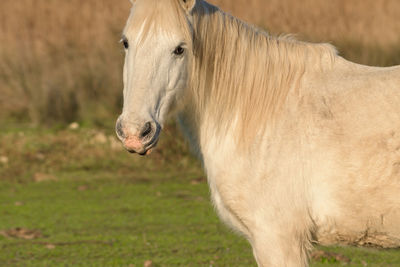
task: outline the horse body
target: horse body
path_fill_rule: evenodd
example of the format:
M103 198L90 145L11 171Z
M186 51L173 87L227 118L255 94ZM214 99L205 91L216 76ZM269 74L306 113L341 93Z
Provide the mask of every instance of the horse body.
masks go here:
M342 243L356 245L371 245L383 247L398 247L400 243L400 228L397 224L400 220L400 200L397 196L400 191L400 174L398 169L400 157L400 104L400 68L376 68L357 65L338 58L338 64L326 77L314 78L313 83L307 90L311 90L312 96L306 106L310 108L309 113L315 123L312 125L317 132L314 145L323 151L317 152L316 164L326 163L321 172L315 179L315 191L318 195L319 188L325 184L329 184L331 190L334 194L332 200L336 208L337 215L326 214L325 222L323 218L315 219L318 226L316 233L318 240L324 244ZM318 220L322 221L322 225L318 225ZM328 217L331 223L327 222Z
M400 246L400 89L400 67L384 68L368 67L349 62L338 56L330 45L313 45L286 38L273 38L243 23L201 0L165 0L152 3L152 5L167 5L159 10L174 6L178 16L186 15L188 25L178 25L186 28L179 38L167 37L169 43L185 43L188 50L194 51L178 57L175 50L173 68L182 63L183 74L169 90L170 81L164 85L165 91L151 92L149 97L159 97L144 101L145 114L130 110L130 99L144 97L143 87L128 81L133 80L125 67L124 111L119 122L123 121L119 135L127 147L135 139L135 149L143 143L142 154L157 141L159 131L151 128L146 136L131 134L140 131L141 126L134 128L144 117L155 119L154 125L162 124L167 109L175 106L182 129L202 161L207 175L213 201L220 218L250 241L259 266L306 266L308 252L313 241L324 245L335 244L368 245L389 248ZM136 35L142 35L145 28L156 37L158 30L144 21ZM134 71L134 64L128 53L125 65ZM146 1L138 0L134 6L140 11ZM156 69L154 62L164 64L159 55L149 66ZM146 59L142 59L139 72L144 73ZM134 39L135 34L125 30L128 39ZM193 40L187 40L187 32L192 32ZM179 93L171 97L173 86ZM146 47L146 38L139 42ZM179 77L170 71L168 76ZM149 36L148 44L155 43ZM253 49L266 49L261 52Z
M301 88L289 95L280 117L285 119L276 123L273 129L268 129L260 142L249 152L240 154L236 152L234 126L219 134L211 129L215 129L213 118L201 126L200 141L193 146L199 146L210 185L213 201L220 216L226 223L247 237L253 246L256 258L261 266L297 266L305 263L310 241L326 245L338 244L376 246L386 248L400 247L400 181L400 81L392 78L400 76L400 68L376 68L361 66L346 61L338 57L331 70L321 75L313 73L304 75ZM194 132L195 127L183 124L184 132ZM184 117L188 113L184 112L180 116Z

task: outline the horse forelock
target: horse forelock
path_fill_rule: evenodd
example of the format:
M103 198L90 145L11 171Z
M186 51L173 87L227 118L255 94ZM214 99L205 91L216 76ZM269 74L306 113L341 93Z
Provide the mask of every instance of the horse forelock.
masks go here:
M154 33L161 32L168 35L180 35L184 37L185 41L191 44L191 30L184 10L177 0L137 0L133 5L130 15L124 30L124 34L132 36L136 40L139 45L150 36L154 35Z

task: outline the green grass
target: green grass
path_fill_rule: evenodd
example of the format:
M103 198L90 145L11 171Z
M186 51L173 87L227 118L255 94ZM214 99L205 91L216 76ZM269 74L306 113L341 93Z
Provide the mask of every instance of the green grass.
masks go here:
M23 241L16 239L0 238L0 262L7 265L28 266L57 266L61 265L88 266L127 266L131 263L141 267L146 260L152 260L156 266L208 266L213 262L220 266L254 266L250 248L245 241L237 237L219 223L208 200L208 189L204 183L193 185L188 181L166 180L162 177L153 176L154 183L143 179L131 179L111 177L88 177L77 180L63 179L55 182L31 183L22 185L2 184L0 201L1 205L1 216L0 229L8 229L18 227L40 230L44 237L39 239ZM47 248L48 243L56 247L52 249ZM23 204L16 207L15 203Z
M0 163L0 232L18 227L39 231L42 236L31 240L0 236L0 266L143 266L145 261L151 260L154 266L256 266L250 247L244 239L236 235L220 223L209 200L209 190L200 166L189 154L182 141L168 129L163 133L161 145L152 157L142 158L126 153L112 141L113 131L82 129L74 131L63 128L51 129L15 126L0 133L0 156L8 156L9 164ZM400 266L400 251L335 247L324 250L341 254L352 260L347 266ZM312 262L312 266L342 266L343 262L328 257ZM38 182L38 177L42 177L45 181ZM99 132L104 137L99 139Z

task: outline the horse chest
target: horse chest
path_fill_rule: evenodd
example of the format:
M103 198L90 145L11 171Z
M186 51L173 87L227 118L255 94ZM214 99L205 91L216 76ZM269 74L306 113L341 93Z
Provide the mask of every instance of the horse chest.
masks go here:
M246 207L246 202L239 196L244 193L240 191L240 187L237 187L233 184L224 181L224 179L229 179L230 175L225 172L220 172L219 174L215 174L211 171L207 172L207 176L211 194L211 199L214 206L221 220L226 224L236 231L248 237L250 234L246 221L248 210Z
M211 194L211 198L214 206L218 214L222 221L235 230L247 236L248 232L245 220L249 211L247 205L246 196L251 195L248 189L243 182L243 177L247 177L246 167L244 162L238 159L237 153L234 153L235 145L233 137L228 133L222 138L206 138L200 141L201 152Z

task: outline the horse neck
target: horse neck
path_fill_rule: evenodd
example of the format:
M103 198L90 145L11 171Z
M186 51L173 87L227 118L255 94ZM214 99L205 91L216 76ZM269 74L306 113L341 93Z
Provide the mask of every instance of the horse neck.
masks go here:
M266 126L270 127L280 111L290 91L296 91L305 72L313 68L317 69L323 64L321 58L327 58L329 62L335 53L334 49L328 45L302 43L288 38L280 38L272 37L261 31L256 29L221 11L216 7L202 1L194 12L193 25L194 39L193 44L194 58L191 64L191 75L184 110L181 114L185 132L190 135L189 139L201 146L201 139L205 136L222 136L229 131L236 131L236 137L241 140L253 140L254 135L264 131Z
M254 28L223 12L218 8L202 0L194 13L193 23L194 39L193 49L194 53L194 59L191 63L191 78L189 84L189 89L186 96L185 107L179 117L185 133L189 140L197 146L201 146L201 139L212 135L214 139L221 132L224 134L230 131L236 131L232 125L247 118L239 118L235 106L235 102L241 97L237 94L243 94L250 93L239 90L246 81L240 80L240 75L231 78L227 77L229 71L236 64L240 64L237 60L234 49L224 50L226 44L232 42L246 45L246 35L241 35L242 31L253 31L254 35L261 34ZM223 29L227 25L233 25L237 30L228 33ZM237 73L241 67L236 66L235 71ZM223 47L216 51L218 45ZM240 55L242 60L246 56ZM247 76L247 80L254 79ZM245 117L250 115L242 113ZM226 92L228 88L231 92Z
M210 124L221 119L222 114L225 109L223 103L229 99L222 99L223 97L218 91L222 92L222 87L219 83L223 78L220 71L225 71L226 67L218 71L218 67L222 68L222 64L218 66L215 64L219 59L223 60L221 50L218 55L213 51L216 45L222 41L222 39L229 38L220 26L229 20L236 20L236 19L222 12L219 8L204 1L200 1L193 16L193 26L194 38L193 47L194 59L191 63L191 76L189 84L189 89L187 93L185 111L185 120L190 127L190 131L198 136L200 135L201 128L210 127ZM224 55L224 59L229 58L234 61L234 54L230 55ZM218 24L220 27L213 27L213 24ZM213 98L218 95L221 99L217 99ZM219 106L215 101L220 102L221 106Z

